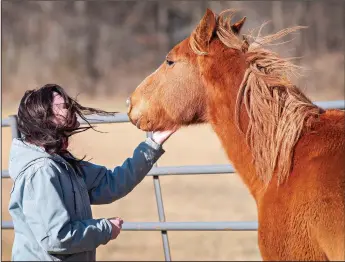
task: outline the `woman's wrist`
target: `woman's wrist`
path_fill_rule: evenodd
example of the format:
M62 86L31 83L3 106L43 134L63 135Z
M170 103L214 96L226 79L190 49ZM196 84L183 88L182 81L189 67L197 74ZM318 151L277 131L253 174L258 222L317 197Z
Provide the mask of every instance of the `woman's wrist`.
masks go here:
M163 144L177 129L177 128L172 129L174 130L159 131L153 132L152 136L152 140L158 144L160 145L164 145Z
M161 144L157 143L156 141L149 137L147 139L146 137L145 143L146 143L150 146L156 150L159 150L161 148Z

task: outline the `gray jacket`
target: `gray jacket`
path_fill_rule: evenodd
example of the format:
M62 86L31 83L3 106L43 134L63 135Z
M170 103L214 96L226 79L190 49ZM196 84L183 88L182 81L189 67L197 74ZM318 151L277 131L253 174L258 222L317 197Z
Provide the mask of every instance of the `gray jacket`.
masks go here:
M18 260L35 261L39 260L50 261L94 261L96 257L96 248L101 245L107 244L111 237L112 226L107 219L93 219L90 205L108 204L127 195L145 176L149 172L153 165L164 152L160 146L149 139L141 143L135 150L132 158L128 158L122 165L110 170L103 166L96 165L86 161L82 161L83 176L76 174L70 165L64 159L57 155L52 156L45 152L42 148L26 143L19 139L14 139L11 147L9 169L9 173L13 181L9 206L9 211L13 219L15 235L12 252L12 260Z

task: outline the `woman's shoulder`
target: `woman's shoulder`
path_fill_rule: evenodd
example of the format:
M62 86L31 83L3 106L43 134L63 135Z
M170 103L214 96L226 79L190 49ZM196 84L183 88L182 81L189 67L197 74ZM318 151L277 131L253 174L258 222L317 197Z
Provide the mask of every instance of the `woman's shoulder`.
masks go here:
M11 194L12 198L15 198L23 194L22 192L29 189L29 192L32 192L33 188L42 188L42 186L46 187L50 185L57 184L60 179L59 179L61 171L55 161L47 157L41 157L43 158L36 159L27 164L27 166L16 173L12 169L9 173L14 182L12 187Z
M24 170L22 172L23 177L25 177L28 181L32 179L36 176L42 174L48 178L51 177L59 176L63 171L58 163L52 159L47 157L39 159L38 159L34 161Z
M60 160L53 157L45 157L41 159L39 159L33 163L32 168L33 166L32 172L31 172L33 175L38 172L47 174L49 176L54 176L59 175L67 171L68 173L68 166L65 162Z
M12 146L10 154L9 168L9 172L11 179L15 180L19 177L24 176L28 178L36 174L38 170L43 170L49 174L55 175L61 172L61 164L57 163L62 161L58 158L47 153L43 149L19 139L15 139L12 143Z

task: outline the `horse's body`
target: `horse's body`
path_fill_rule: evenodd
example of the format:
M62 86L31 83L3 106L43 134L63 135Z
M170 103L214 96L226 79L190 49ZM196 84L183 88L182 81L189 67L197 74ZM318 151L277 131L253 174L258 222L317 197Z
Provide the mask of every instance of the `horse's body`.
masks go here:
M217 19L209 9L191 36L180 43L168 54L166 63L144 80L131 97L131 104L128 114L133 124L146 131L170 129L176 126L204 123L210 123L220 140L230 160L257 203L259 226L258 232L260 252L264 260L345 260L345 155L344 112L339 110L322 110L309 101L296 87L291 84L285 73L294 66L267 50L250 45L247 40L243 41L237 36L245 19L233 25L226 24L220 15ZM261 39L264 41L277 38L287 32Z
M293 168L287 182L279 187L271 184L264 194L260 194L256 199L258 204L259 230L259 243L263 258L269 260L311 260L315 261L328 260L344 260L345 234L344 212L345 202L344 194L345 190L344 165L345 154L344 150L345 142L344 135L341 135L344 129L344 112L328 111L321 115L320 122L316 126L314 132L301 137L295 149Z

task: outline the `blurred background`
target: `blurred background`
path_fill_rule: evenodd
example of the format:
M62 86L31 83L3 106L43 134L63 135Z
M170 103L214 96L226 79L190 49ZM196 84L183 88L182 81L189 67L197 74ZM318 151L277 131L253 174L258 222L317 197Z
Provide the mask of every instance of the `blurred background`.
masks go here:
M2 118L16 113L19 101L26 89L33 89L48 83L59 83L73 96L78 96L78 100L84 105L125 112L125 99L146 76L155 70L158 65L164 61L166 53L180 41L189 36L209 6L216 13L228 8L240 8L235 18L248 17L242 30L243 34L267 21L271 21L263 31L264 35L295 25L309 26L296 35L293 42L277 47L279 54L291 57L302 57L295 62L308 69L297 84L313 100L344 100L344 1L141 1L2 1ZM167 221L251 221L257 219L255 203L238 176L234 175L185 176L161 177L161 183ZM261 260L258 249L256 232L168 232L173 260ZM102 134L91 131L75 136L72 140L72 151L81 157L85 154L94 162L111 168L122 163L146 135L129 124L103 124L97 128L108 133ZM217 138L208 125L181 129L165 145L166 153L157 164L161 165L228 164L227 160ZM97 260L164 260L160 232L123 232L117 240L98 249ZM152 178L147 177L135 190L123 199L109 205L93 207L95 217L122 216L125 221L158 221ZM8 155L12 135L8 128L2 130L2 169L7 169ZM11 181L7 179L2 182L2 220L12 220L7 211ZM10 260L13 231L2 231L3 260Z

